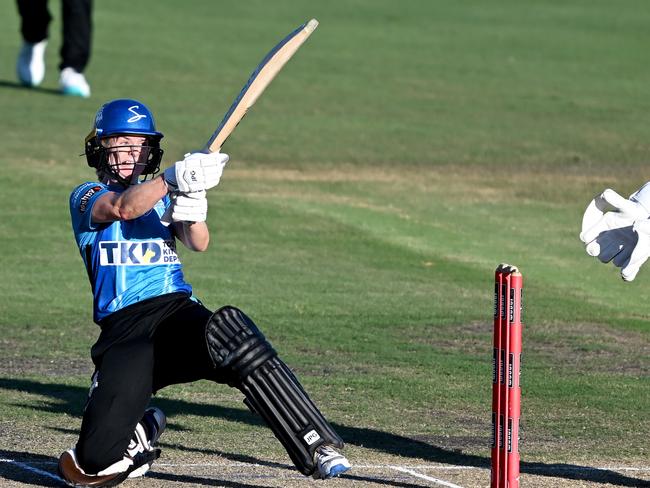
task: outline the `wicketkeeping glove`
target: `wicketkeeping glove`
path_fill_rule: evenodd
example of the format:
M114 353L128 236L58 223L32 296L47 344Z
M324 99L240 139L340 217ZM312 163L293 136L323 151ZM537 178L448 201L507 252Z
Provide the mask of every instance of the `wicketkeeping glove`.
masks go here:
M648 218L650 214L650 183L646 183L643 187L626 199L611 189L606 189L589 204L583 216L580 238L586 245L586 250L589 255L596 257L603 263L612 261L614 265L621 268L621 276L626 281L632 281L636 276L640 268L650 256L650 222Z
M182 161L178 161L172 166L164 171L163 175L170 191L183 193L207 190L216 186L219 182L225 166L229 159L229 155L216 152L214 153L188 153Z
M207 217L207 211L208 205L205 191L199 191L190 193L176 195L172 197L171 216L172 221L177 222L181 221L186 222L204 222Z

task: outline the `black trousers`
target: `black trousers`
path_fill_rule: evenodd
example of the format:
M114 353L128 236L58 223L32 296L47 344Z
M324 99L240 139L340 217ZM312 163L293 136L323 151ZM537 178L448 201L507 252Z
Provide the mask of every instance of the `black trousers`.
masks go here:
M89 61L91 49L92 19L92 0L62 0L62 31L63 43L60 51L61 61L59 68L71 67L79 72L83 72ZM21 31L24 41L32 43L36 43L48 38L48 27L52 18L48 9L47 0L17 0L18 9L21 17Z
M212 312L186 295L178 293L150 299L128 307L110 315L100 324L102 331L97 342L92 348L91 355L96 368L94 379L84 413L79 440L76 446L76 454L81 467L88 473L95 473L122 459L136 426L148 405L153 393L169 385L206 379L224 383L216 374L205 340L205 327Z

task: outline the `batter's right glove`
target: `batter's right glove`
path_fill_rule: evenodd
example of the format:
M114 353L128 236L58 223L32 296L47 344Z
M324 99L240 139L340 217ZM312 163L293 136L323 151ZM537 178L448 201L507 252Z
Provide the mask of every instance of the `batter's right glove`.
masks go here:
M640 268L650 256L650 222L648 218L650 214L650 182L626 199L613 190L607 188L589 204L583 216L580 238L586 245L586 252L590 255L598 258L601 262L606 263L612 261L615 266L621 268L621 276L626 281L633 281Z

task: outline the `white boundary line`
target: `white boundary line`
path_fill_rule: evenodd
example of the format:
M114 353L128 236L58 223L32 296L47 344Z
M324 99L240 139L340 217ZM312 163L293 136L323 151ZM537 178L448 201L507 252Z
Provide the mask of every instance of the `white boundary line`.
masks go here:
M466 470L489 470L490 466L478 467L480 466L426 464L406 465L360 464L354 463L353 468L370 469L392 469L396 467L414 470L425 469L445 471ZM527 471L545 472L548 471L593 471L604 470L613 471L650 472L650 466L570 466L572 465L562 466L557 465L550 468L540 467L528 467ZM156 461L155 466L168 467L226 467L228 468L242 466L269 467L263 464L243 462L211 463L169 463ZM52 466L58 464L53 461L32 461L30 465ZM11 463L17 463L18 461L0 458L0 462ZM292 467L288 464L286 464L287 469ZM282 463L278 463L279 469Z
M545 472L567 471L580 472L603 471L623 472L627 471L638 472L650 472L650 466L633 467L623 466L604 466L600 467L580 466L551 466L547 467L528 467L524 473Z
M406 465L358 464L354 463L352 468L369 469L391 469L400 468L408 470L423 470L455 471L490 470L489 466L482 467L476 466L423 464L417 465ZM629 466L603 466L599 467L583 466L569 466L539 467L528 467L524 473L529 472L546 472L563 471L586 472L594 471L635 472L650 472L650 466L631 467ZM268 466L256 463L239 462L221 463L174 463L156 462L154 466L167 467L224 467L228 468L242 466L266 467ZM292 467L288 464L286 464L287 469ZM45 464L56 464L54 463L42 462Z
M404 468L397 466L388 466L392 469L401 472L409 474L415 477L430 481L439 485L448 487L449 488L462 488L461 486L442 480L419 473L410 469Z
M465 470L489 470L485 467L464 466L458 465L435 465L429 464L409 466L389 465L365 465L357 464L353 466L360 469L388 469L400 472L449 488L464 488L456 484L415 471L424 469L444 471ZM585 472L595 471L632 472L650 472L650 466L633 467L623 466L586 467L574 466L557 467L547 469L541 467L537 469L533 468L528 472L562 471ZM261 464L241 462L230 462L228 463L155 463L159 467L203 467L226 468L245 466L265 467ZM60 477L47 471L36 468L29 464L11 459L0 459L0 463L10 464L25 470L63 483ZM37 461L30 464L45 466L55 465L58 463L46 461Z
M414 470L419 469L428 469L445 471L474 470L489 470L489 467L462 466L460 465L434 465L430 464L420 465L366 465L353 463L351 467L362 469L393 469L398 468ZM154 463L156 467L222 467L227 468L249 466L266 468L268 466L257 463L238 462L224 463L167 463L158 461ZM277 464L277 469L286 466L287 469L292 469L292 466L288 464L284 465ZM43 464L56 464L49 462L40 462Z
M463 488L461 486L419 473L411 469L399 466L385 465L387 466L367 466L368 467L387 468L408 474L415 477L419 478L450 488ZM36 474L61 482L64 482L60 477L49 472L33 467L28 464L10 459L0 459L0 463L5 463L10 464ZM201 466L220 467L252 465L249 463L238 462L240 463L218 464L214 463L196 464L157 464L161 467L196 467ZM49 465L57 464L52 462L41 462L38 464ZM252 464L255 466L262 466L257 464Z
M33 467L28 464L13 460L9 459L0 459L0 462L5 463L11 464L33 473L53 479L60 482L64 481L58 476L46 471L38 469ZM55 464L54 462L50 464Z

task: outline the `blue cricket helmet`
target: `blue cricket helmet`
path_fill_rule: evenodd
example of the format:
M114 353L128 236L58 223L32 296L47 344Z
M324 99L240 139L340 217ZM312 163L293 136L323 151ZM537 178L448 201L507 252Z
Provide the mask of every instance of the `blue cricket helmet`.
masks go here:
M99 142L106 137L121 135L147 136L147 146L149 150L149 155L144 169L139 174L144 176L157 174L163 154L159 141L164 137L162 133L157 131L153 115L146 105L134 99L117 99L106 103L100 107L95 116L92 130L85 139L85 154L89 166L106 172L125 185L131 183L123 180L108 162L106 148Z
M162 133L156 131L155 122L153 115L146 105L136 100L130 99L116 99L105 104L99 109L95 117L94 128L97 137L102 138L108 137L114 135L142 135L156 138L159 140L163 137Z

